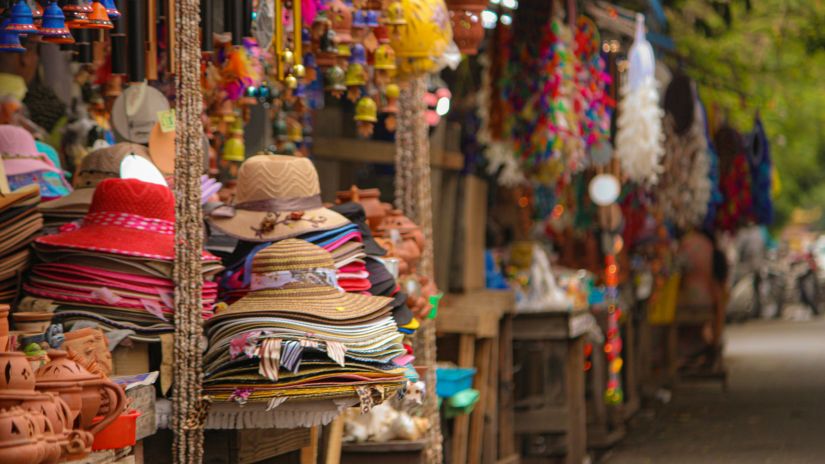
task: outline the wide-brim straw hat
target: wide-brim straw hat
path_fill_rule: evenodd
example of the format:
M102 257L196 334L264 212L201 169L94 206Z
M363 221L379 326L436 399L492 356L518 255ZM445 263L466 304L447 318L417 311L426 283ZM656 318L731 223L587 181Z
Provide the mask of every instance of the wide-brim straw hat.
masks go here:
M312 162L305 158L289 156L261 154L251 157L245 161L239 169L236 193L233 204L221 206L212 211L209 220L212 225L226 234L242 240L261 242L277 241L311 232L334 229L350 222L339 213L323 207L318 174Z
M298 318L344 323L371 320L389 313L392 299L388 298L344 293L330 283L328 279L335 274L335 267L331 255L325 250L304 240L288 239L271 245L257 254L253 261L253 284L249 293L226 309L218 312L211 322L238 315L270 315L278 313Z

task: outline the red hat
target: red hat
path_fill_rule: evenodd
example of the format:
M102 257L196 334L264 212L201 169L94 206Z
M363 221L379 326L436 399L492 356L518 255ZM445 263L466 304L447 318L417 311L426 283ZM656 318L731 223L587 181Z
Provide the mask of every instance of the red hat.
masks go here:
M37 244L64 248L88 250L123 255L165 260L173 260L175 256L174 244L175 204L172 192L168 187L132 179L108 179L101 182L96 188L89 211L83 220L81 225L73 230L65 230L54 235L43 236L35 240ZM217 260L218 258L204 251L203 258L209 260Z

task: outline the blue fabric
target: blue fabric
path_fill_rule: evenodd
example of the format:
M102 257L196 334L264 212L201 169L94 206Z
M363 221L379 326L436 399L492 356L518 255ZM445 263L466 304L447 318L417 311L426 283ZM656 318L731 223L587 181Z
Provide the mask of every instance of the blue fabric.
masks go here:
M707 142L709 162L709 178L711 185L711 193L705 218L703 222L703 227L705 230L712 231L715 225L716 217L719 206L723 203L724 199L720 189L720 176L719 157L709 132L709 128L707 120L707 114L704 105L699 101L700 107L703 116L705 136Z
M767 225L772 224L774 217L774 210L771 196L772 178L772 165L769 142L760 117L757 113L754 122L754 128L748 136L746 141L747 147L746 152L751 175L751 188L754 216L758 224Z

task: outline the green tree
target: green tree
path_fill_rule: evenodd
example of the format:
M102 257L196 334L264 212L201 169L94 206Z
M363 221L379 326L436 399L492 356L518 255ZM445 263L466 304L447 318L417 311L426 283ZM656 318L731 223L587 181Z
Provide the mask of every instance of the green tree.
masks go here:
M697 81L703 101L721 108L727 120L744 132L751 129L755 111L760 110L772 147L772 155L781 179L782 190L776 200L778 226L788 218L793 207L808 208L825 204L825 75L825 0L674 0L666 4L670 33L677 45L679 57L669 57L675 64L681 62L686 72Z

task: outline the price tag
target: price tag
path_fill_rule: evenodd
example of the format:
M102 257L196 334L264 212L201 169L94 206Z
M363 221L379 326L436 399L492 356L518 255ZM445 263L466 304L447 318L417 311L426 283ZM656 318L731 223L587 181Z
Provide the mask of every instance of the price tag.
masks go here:
M176 123L175 112L174 108L169 110L161 111L157 113L158 117L158 122L163 133L167 133L175 130Z

